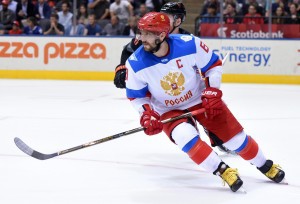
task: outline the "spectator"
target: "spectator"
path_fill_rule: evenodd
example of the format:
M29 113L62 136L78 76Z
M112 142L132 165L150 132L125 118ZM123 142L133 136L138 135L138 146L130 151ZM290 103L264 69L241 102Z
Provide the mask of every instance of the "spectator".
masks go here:
M14 12L12 10L8 9L9 1L10 0L2 0L2 10L0 12L0 26L4 31L6 34L8 31L8 30L12 29L13 22L16 20L16 16Z
M241 15L243 15L243 16L247 14L249 10L249 6L252 5L254 5L256 9L257 13L258 13L262 16L266 15L265 14L265 8L259 5L256 0L248 0L248 3L244 4L243 5L241 9Z
M295 4L298 15L300 15L300 0L291 0L291 1L288 6L289 7L288 12L289 14L290 12L290 6L291 4Z
M286 16L285 16L283 8L279 6L279 8L278 6L275 13L272 17L272 23L275 24L285 24L286 18Z
M5 30L4 30L3 26L0 25L0 35L5 35Z
M272 14L274 15L276 12L277 7L282 7L284 11L284 12L288 12L288 8L286 3L282 0L275 0L272 4ZM269 14L269 11L268 12Z
M90 14L88 18L89 19L89 23L86 27L87 30L87 34L85 35L94 36L100 36L102 30L100 25L96 23L95 15L94 14Z
M88 4L88 8L92 10L91 14L94 14L97 22L104 25L105 24L109 22L109 2L106 0L89 0Z
M79 7L77 17L77 19L83 18L84 19L83 21L84 25L87 25L88 23L88 12L86 7L85 4L81 4Z
M109 8L110 12L111 18L114 16L117 16L120 22L123 22L121 23L126 24L128 20L129 17L133 16L133 6L127 1L115 0L115 2L111 4Z
M62 11L62 4L66 2L69 4L69 8L71 8L73 4L72 5L73 0L61 0L57 1L57 2L55 6L56 13L57 12Z
M226 6L225 10L224 11L224 22L227 24L235 24L240 23L240 18L237 16L236 5L235 3L228 3Z
M30 16L32 17L28 17L27 22L27 26L24 27L24 34L29 35L42 35L43 33L42 28L38 25L37 21L34 16Z
M9 30L8 34L11 35L18 35L23 33L23 32L20 28L20 23L18 21L14 21L13 24L12 28L13 29Z
M211 4L209 5L208 5L207 9L207 13L202 16L201 23L219 23L220 19L220 15L221 14L217 13L217 9L216 4Z
M140 4L139 8L138 9L135 14L135 16L140 17L144 16L145 14L149 12L149 11L145 4Z
M207 0L204 4L202 10L200 14L200 16L204 16L203 15L208 13L208 10L207 12L209 5L214 4L215 4L217 9L216 12L219 13L220 11L220 4L218 0Z
M83 36L87 35L87 30L84 23L85 19L82 15L77 21L77 23L75 27L75 29L73 26L70 32L70 35Z
M149 11L154 11L159 12L161 7L162 7L162 4L163 6L166 2L162 0L145 0L140 2L145 3L146 6Z
M17 6L18 2L17 1L9 0L8 1L8 9L12 10L16 15L17 12ZM0 10L2 10L2 6L0 6Z
M249 5L248 9L248 13L244 16L243 23L246 24L263 24L264 22L264 20L262 16L260 15L262 14L257 13L256 7L253 5Z
M58 22L64 26L65 31L65 35L69 35L70 33L70 32L72 25L72 20L73 14L69 11L70 7L70 4L66 1L65 0L62 4L62 10L57 13L58 17L59 17L59 21Z
M51 9L49 5L47 4L46 0L38 0L38 2L35 7L35 15L36 19L40 20L41 19L48 19L49 21L51 14Z
M65 32L64 27L62 24L58 23L59 19L58 15L54 13L52 15L51 13L50 21L50 25L47 26L45 30L44 35L64 35Z
M297 10L299 7L297 4L293 3L291 3L289 7L289 11L290 10L288 17L287 15L287 19L286 23L289 24L300 24L300 16L298 12L297 11Z
M223 5L224 10L226 10L227 5L230 4L234 4L235 5L235 9L236 13L238 13L242 10L241 9L242 4L240 4L236 1L238 0L224 0Z
M57 0L47 0L47 3L50 7L53 12L56 8ZM37 0L33 0L34 2Z
M128 21L128 23L125 27L123 31L122 35L129 36L135 37L134 36L136 35L137 27L137 18L133 16L134 17L130 17Z
M279 6L283 8L284 10L288 12L288 0L276 0L274 4L274 8L271 8L274 10L271 10L275 13L276 12L276 8Z
M122 35L124 28L124 24L121 22L120 21L118 17L116 16L112 16L111 18L111 22L104 27L102 34L108 36Z
M27 18L33 16L34 16L34 12L35 8L34 4L30 1L26 0L22 0L18 3L17 8L17 13L16 11L17 19L20 23L21 21L24 26L27 21Z
M50 18L52 10L51 8L46 1L47 0L38 0L38 1L35 5L35 9L34 14L35 12L35 17L39 23L43 31L44 31L49 28L50 24Z

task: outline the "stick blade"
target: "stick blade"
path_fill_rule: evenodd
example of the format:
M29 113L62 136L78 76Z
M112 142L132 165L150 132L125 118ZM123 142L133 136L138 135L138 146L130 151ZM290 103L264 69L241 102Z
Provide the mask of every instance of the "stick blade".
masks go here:
M15 143L18 148L23 152L28 155L32 157L40 160L44 160L52 158L58 156L58 153L48 154L44 154L34 150L31 148L20 139L21 138L15 137L14 140Z

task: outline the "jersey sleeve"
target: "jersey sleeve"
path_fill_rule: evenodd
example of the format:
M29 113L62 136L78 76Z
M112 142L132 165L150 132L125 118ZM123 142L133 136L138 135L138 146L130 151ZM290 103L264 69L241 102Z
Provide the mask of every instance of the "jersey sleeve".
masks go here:
M196 51L196 60L197 66L200 70L203 77L205 77L206 85L208 87L220 88L221 81L222 77L222 62L219 57L219 56L214 53L201 39L196 37L195 40L197 53Z
M128 48L130 45L130 43L129 43L125 45L122 51L121 55L120 64L125 65L126 62L129 57L133 52L131 50L130 52Z
M136 39L137 38L132 38L130 42L124 46L123 50L122 51L121 57L120 64L125 65L126 61L135 50L137 50L142 43L140 43L142 42Z
M131 103L136 110L141 114L144 110L143 105L148 104L150 104L150 96L147 83L142 80L142 77L139 72L135 73L130 64L127 60L125 65L127 69L126 86L126 93L127 97L131 102Z

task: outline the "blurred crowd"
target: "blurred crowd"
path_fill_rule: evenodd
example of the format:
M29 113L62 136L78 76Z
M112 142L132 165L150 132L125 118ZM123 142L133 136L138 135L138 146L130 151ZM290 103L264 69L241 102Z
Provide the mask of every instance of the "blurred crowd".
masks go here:
M161 7L167 1L163 0L75 0L73 6L73 0L0 0L0 34L3 35L64 35L69 36L73 35L88 36L111 36L115 35L134 36L137 30L137 21L146 13L152 11L159 11Z
M64 35L68 36L72 35L91 36L111 36L115 35L134 36L137 30L137 22L141 16L150 11L159 11L162 5L169 1L167 0L71 0L0 0L0 35L16 35L20 34L27 35ZM300 0L205 0L198 18L197 24L206 23L219 23L222 21L227 24L236 24L240 23L249 24L262 24L271 22L274 24L300 24Z
M270 21L274 24L300 24L300 0L223 0L223 5L220 5L221 0L205 0L205 2L198 19L199 23L220 23L222 19L224 23L229 24L236 24L240 23L247 24L262 24L269 23ZM220 17L223 13L223 18Z

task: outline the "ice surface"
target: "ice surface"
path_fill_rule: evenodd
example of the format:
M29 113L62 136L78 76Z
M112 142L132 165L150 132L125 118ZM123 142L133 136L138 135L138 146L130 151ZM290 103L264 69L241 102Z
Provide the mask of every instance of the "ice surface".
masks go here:
M232 204L265 203L279 204L288 203L299 203L300 197L300 130L300 86L280 85L223 84L224 100L245 128L246 132L257 140L267 157L272 159L284 168L289 185L274 184L266 179L256 168L240 158L219 153L221 157L233 167L238 168L248 194L232 193L227 186L223 186L220 178L205 172L197 166L163 134L150 137L138 133L44 161L37 160L26 155L15 146L13 139L18 136L34 149L44 153L52 153L140 126L138 115L125 98L125 91L116 89L112 82L80 81L0 80L0 204L67 204L182 204L228 203ZM202 139L209 141L201 129Z

